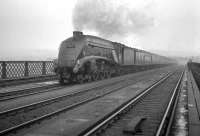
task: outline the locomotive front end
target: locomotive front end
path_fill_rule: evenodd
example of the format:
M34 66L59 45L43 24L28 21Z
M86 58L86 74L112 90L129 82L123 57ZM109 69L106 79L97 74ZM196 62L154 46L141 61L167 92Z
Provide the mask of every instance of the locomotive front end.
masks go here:
M82 33L82 32L75 31L74 33L73 31L73 37L67 39L62 42L59 49L58 60L57 65L57 69L56 73L58 74L60 83L63 83L65 79L66 80L70 80L73 75L73 69L76 63L78 57L84 45L83 38L84 37Z

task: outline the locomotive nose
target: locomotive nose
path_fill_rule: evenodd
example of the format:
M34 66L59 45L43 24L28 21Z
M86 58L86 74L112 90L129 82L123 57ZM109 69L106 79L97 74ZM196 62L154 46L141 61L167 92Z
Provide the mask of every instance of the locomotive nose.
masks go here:
M80 60L77 60L77 62L73 69L73 72L76 73L79 71L80 64Z
M78 68L76 67L73 69L73 73L77 73L78 72Z

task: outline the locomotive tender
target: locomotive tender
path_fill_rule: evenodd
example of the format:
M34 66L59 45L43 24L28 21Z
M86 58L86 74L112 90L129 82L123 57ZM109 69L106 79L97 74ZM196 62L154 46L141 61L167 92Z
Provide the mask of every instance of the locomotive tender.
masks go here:
M59 81L62 85L65 80L70 81L75 81L82 82L86 81L97 80L112 77L110 76L118 75L124 71L127 66L147 65L158 64L169 64L174 63L174 60L148 52L141 50L129 47L125 45L100 38L95 36L87 35L83 35L83 33L78 31L74 31L73 36L65 40L61 43L59 51L58 58L55 70L59 77Z

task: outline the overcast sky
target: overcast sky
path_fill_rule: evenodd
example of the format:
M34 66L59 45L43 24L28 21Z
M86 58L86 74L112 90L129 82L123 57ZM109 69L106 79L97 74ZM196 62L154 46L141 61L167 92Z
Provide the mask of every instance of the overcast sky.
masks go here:
M130 46L139 48L154 52L158 52L165 55L189 56L194 55L200 55L200 9L197 7L200 5L200 1L196 0L111 0L107 3L106 0L0 0L0 59L42 59L53 58L57 56L58 48L61 41L71 36L73 30L82 30L84 34L93 34L114 41L124 43Z

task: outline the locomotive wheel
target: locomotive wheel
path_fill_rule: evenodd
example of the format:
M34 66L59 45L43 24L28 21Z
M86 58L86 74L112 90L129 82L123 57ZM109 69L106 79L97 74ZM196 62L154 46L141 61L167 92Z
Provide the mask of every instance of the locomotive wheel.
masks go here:
M91 80L91 76L88 74L87 73L84 77L84 78L86 82L90 82Z
M104 79L107 79L107 72L103 72L104 76Z
M64 79L63 78L59 78L59 83L62 85L64 85Z
M100 71L98 74L98 80L101 80L102 79L102 75Z
M92 81L92 77L89 73L88 78L88 82L91 82Z
M101 80L105 79L104 72L100 72L99 74L100 76L100 80Z
M62 86L64 83L64 79L62 74L59 74L59 82Z
M100 72L97 72L97 80L101 80L101 76Z
M96 72L95 71L92 75L92 79L93 81L97 81L98 79L98 73Z
M77 75L77 82L81 84L84 83L84 79L85 80L83 75L82 74L78 74L80 75Z
M111 73L109 72L107 72L107 78L111 78Z
M108 78L107 73L108 72L104 72L105 79L107 79Z
M106 80L108 77L108 72L106 72L108 71L104 72L104 76Z
M100 71L99 76L99 80L102 80L103 79L103 75Z
M103 79L106 79L106 73L105 72L101 73L103 74Z

